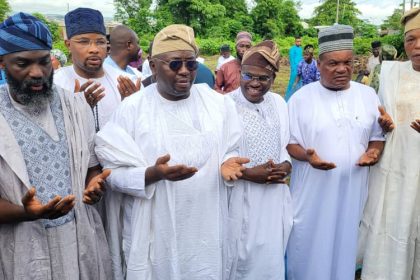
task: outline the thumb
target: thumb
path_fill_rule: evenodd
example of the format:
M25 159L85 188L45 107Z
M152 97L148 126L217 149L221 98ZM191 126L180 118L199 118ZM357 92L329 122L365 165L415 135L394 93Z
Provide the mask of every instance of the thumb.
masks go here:
M165 164L170 160L170 156L171 155L167 154L163 156L158 158L156 162L156 165Z
M315 150L311 148L310 148L306 150L306 154L309 156L311 156L315 154Z
M109 169L105 169L105 171L104 169L100 175L99 173L100 179L101 177L104 181L111 173L111 170Z
M78 79L75 79L75 82L74 93L76 93L80 92L80 83Z
M27 191L23 197L22 200L21 199L23 205L25 205L31 200L32 200L35 195L36 191L35 187L33 187Z
M235 160L236 163L242 164L249 163L250 161L250 159L243 157L236 157Z
M385 115L386 113L385 108L382 106L378 106L378 110L379 110L381 116Z
M138 78L136 82L136 89L139 90L140 90L141 84L141 78Z

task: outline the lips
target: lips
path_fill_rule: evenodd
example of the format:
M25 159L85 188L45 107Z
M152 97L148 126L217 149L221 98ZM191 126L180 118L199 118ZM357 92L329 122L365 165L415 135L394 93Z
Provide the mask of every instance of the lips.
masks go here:
M91 64L96 64L94 65L100 64L102 63L102 59L100 57L92 56L93 57L88 57L87 60L88 63Z
M33 91L42 91L44 87L44 85L42 84L34 84L30 86L30 89Z

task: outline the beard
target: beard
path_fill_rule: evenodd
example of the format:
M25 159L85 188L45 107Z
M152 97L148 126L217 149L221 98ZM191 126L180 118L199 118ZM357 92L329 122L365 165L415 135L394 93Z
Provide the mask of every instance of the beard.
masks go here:
M52 99L54 94L52 89L53 85L53 77L54 71L51 71L51 76L37 79L27 79L20 81L13 77L10 73L6 67L5 69L5 73L11 96L19 103L23 105L28 106L28 108L32 108L36 111L42 110ZM39 85L42 84L43 86L42 90L32 90L30 86Z

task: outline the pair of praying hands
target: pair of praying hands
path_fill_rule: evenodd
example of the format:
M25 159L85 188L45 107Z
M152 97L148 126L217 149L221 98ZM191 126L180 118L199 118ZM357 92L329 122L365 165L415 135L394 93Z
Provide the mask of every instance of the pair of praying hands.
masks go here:
M247 168L243 171L243 175L242 179L261 184L282 184L286 183L286 178L290 173L292 168L290 163L286 161L279 164L275 164L271 159L265 163L251 168Z
M74 93L83 92L86 100L90 107L95 107L100 100L105 96L105 88L99 83L92 81L94 80L89 80L82 85L80 83L76 78L75 82ZM120 75L117 79L118 83L117 87L121 96L121 100L140 90L141 80L139 77L135 85L131 79L125 76Z
M36 190L34 186L22 197L22 202L25 212L30 220L45 219L56 219L67 214L74 208L76 201L74 195L68 195L62 198L62 197L58 195L45 204L42 204L40 200L36 196ZM83 193L83 202L87 204L93 204L99 201L102 197L105 190L104 182L111 172L110 170L105 170L100 174L95 176L90 180Z

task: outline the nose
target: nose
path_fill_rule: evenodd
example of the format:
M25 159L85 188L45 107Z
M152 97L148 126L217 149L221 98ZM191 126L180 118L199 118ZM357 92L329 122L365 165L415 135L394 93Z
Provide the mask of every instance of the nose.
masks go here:
M42 68L38 65L32 65L29 72L29 76L33 79L38 79L43 78L43 73Z
M178 74L181 75L187 75L191 72L187 69L186 64L186 62L184 61L183 60L181 68L178 70Z
M340 73L343 73L347 71L346 65L343 63L339 63L337 66L336 71Z
M99 49L98 45L94 42L90 42L88 49L89 53L99 53Z

